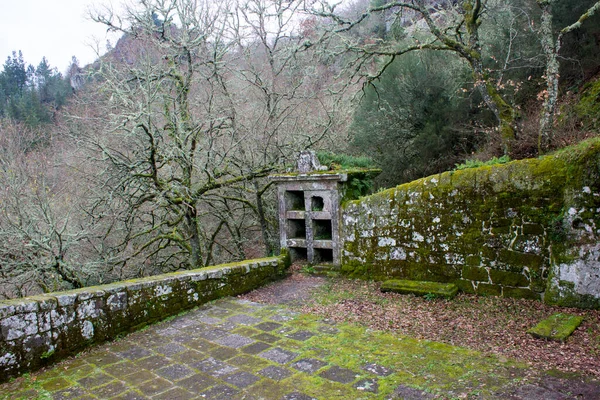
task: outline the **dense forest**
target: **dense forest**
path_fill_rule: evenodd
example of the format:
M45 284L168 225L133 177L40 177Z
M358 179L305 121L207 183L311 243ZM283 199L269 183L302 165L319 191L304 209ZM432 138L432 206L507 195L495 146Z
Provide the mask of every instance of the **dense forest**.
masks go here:
M0 299L83 286L277 253L274 189L266 176L292 168L298 152L307 148L322 152L334 167L338 160L365 162L365 156L384 171L376 184L386 187L453 168L456 164L537 156L597 134L600 124L600 2L589 0L481 0L347 1L335 6L329 1L251 0L228 1L135 1L118 14L107 8L91 18L121 36L117 44L92 64L79 68L76 58L64 77L44 58L35 68L17 50L4 62L0 83Z

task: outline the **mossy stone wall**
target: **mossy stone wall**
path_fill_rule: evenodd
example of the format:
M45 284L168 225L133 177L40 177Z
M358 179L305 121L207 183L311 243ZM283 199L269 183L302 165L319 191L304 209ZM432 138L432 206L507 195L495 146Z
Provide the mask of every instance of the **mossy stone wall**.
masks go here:
M215 299L244 293L284 276L288 265L287 252L283 256L252 260L189 271L185 271L76 290L0 302L0 383L25 371L31 371L75 353L92 344L105 341Z
M402 185L359 200L345 203L342 210L342 273L354 277L378 280L395 278L456 283L464 292L544 300L549 303L594 308L600 307L600 246L598 242L600 223L600 139L595 139L542 158L517 161L506 164L447 172Z

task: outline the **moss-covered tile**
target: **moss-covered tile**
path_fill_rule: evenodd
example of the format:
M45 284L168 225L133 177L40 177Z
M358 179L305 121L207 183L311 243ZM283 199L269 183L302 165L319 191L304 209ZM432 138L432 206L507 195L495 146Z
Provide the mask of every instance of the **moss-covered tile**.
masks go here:
M577 328L583 320L583 317L561 313L557 313L547 318L539 323L534 327L526 331L533 336L539 338L561 341L565 341Z

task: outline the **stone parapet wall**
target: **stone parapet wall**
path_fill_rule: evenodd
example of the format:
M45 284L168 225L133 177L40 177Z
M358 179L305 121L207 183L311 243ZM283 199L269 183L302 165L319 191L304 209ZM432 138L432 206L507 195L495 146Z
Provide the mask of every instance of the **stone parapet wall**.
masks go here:
M242 294L284 276L288 265L287 253L279 257L252 260L189 271L185 271L75 290L0 302L0 383L25 371L30 371L75 353L91 344L106 341L212 300L227 296Z
M542 299L549 303L594 308L600 307L600 228L600 140L593 140L544 158L511 162L507 164L453 171L411 182L344 205L342 211L341 239L343 243L341 259L341 271L348 276L379 280L395 278L456 283L465 292L523 298Z

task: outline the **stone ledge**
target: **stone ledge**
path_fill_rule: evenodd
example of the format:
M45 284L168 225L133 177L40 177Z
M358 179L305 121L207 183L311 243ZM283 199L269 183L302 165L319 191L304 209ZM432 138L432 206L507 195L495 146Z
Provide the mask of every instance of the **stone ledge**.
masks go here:
M557 313L541 321L534 327L528 330L527 332L536 338L540 338L559 341L565 341L575 330L579 326L583 320L583 317L560 313Z
M0 302L0 382L27 371L32 371L78 352L89 345L106 341L218 298L242 294L284 276L288 265L287 253L283 252L282 256L250 260L194 270L177 272L80 289Z
M429 295L433 295L450 299L457 295L458 289L456 285L451 283L447 284L443 283L424 281L396 280L389 280L382 283L380 290L383 292L391 292L403 294L413 294L422 296Z

